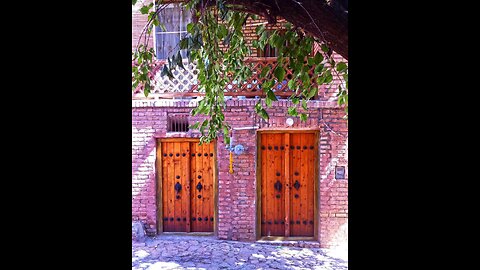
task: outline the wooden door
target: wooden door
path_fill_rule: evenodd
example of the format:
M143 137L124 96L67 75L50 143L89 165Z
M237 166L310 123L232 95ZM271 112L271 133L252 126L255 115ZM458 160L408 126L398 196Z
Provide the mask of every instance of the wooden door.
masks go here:
M191 144L192 153L191 156L191 213L191 231L198 232L213 232L214 216L213 206L214 206L213 168L214 164L214 147L213 143L200 145L196 142Z
M290 177L291 181L290 190L290 204L291 204L289 216L290 222L290 236L314 236L314 199L315 157L315 151L316 147L315 138L315 134L311 133L292 133L290 136L290 147L291 151L290 160Z
M284 134L262 134L261 142L262 144L260 148L261 149L262 185L262 202L261 227L262 235L267 236L283 236L285 232L285 196L282 191L285 189L285 173L284 169L285 163L284 161L285 157L285 146L283 142L284 138Z
M314 229L315 175L316 137L314 133L262 133L260 140L261 184L261 236L314 236Z
M189 139L184 141L180 140L167 141L161 142L161 200L163 232L213 232L214 214L213 210L214 204L214 196L213 189L214 143L198 145L198 140Z

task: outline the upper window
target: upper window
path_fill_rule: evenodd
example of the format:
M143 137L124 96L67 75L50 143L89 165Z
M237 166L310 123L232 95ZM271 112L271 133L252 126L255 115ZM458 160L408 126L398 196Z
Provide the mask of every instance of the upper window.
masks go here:
M268 44L267 43L265 47L263 50L257 49L257 56L260 57L277 57L278 55L278 51L277 49L273 47Z
M166 59L178 50L179 42L187 34L186 27L192 20L191 12L189 12L178 3L174 4L168 4L159 14L159 20L165 25L165 30L158 26L155 29L155 47L157 59ZM187 54L186 50L181 50L182 58L187 58Z

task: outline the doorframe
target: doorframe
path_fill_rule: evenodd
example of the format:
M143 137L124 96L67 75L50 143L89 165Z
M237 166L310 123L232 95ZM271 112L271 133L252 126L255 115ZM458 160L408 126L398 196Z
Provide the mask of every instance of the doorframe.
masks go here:
M319 191L320 183L320 163L319 165L320 157L320 128L286 129L272 129L266 128L264 129L258 129L256 132L257 139L255 164L256 162L256 196L255 200L256 204L256 231L256 240L308 240L312 240L319 241L318 231L319 225L319 207L320 189ZM261 161L261 153L260 149L261 143L261 135L266 133L314 133L314 139L317 146L314 158L315 165L314 168L314 237L273 237L267 238L261 235L261 215L262 211L261 198L262 184Z
M162 148L161 146L162 142L199 142L199 138L171 137L167 138L155 137L156 143L155 175L155 182L156 190L155 188L156 206L156 212L157 228L156 226L157 235L164 234L195 235L212 235L217 236L218 232L218 178L217 145L217 140L213 140L209 143L213 143L214 151L212 171L213 169L213 205L214 217L213 232L192 232L188 233L184 232L163 232L163 195L162 188L163 183L162 174L162 165L161 161L162 155Z

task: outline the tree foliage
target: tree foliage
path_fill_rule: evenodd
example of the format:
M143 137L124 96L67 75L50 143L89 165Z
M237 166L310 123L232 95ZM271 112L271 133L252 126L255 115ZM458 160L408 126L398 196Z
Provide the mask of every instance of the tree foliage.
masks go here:
M227 84L233 81L240 84L252 75L252 67L243 60L251 54L242 30L249 16L256 19L257 15L241 9L224 0L208 1L209 5L200 0L191 0L184 3L185 7L192 12L195 21L187 25L187 34L180 41L176 50L167 60L161 71L162 76L173 77L172 70L183 67L183 60L179 50L184 49L189 51L189 60L195 62L199 71L198 76L198 89L206 95L192 111L192 115L206 115L204 122L194 124L191 128L201 130L201 142L207 142L217 137L219 131L223 131L227 143L230 126L225 120L223 112L225 105L224 90ZM261 24L255 29L259 39L253 42L254 48L263 49L267 44L279 51L275 67L265 67L258 76L263 82L261 89L265 93L264 104L260 98L254 108L256 113L267 121L269 117L266 109L277 99L273 88L276 83L285 81L286 70L293 72L287 86L296 92L289 97L293 105L287 110L290 116L298 117L303 121L307 120L308 101L316 95L320 85L333 83L335 77L344 82L338 86L338 104L344 106L348 116L348 67L346 62L335 62L330 49L325 40L307 32L302 28L287 22L281 31L271 29L270 25ZM133 80L132 89L142 86L146 97L150 93L155 59L154 49L148 47L148 38L154 26L163 27L162 20L158 15L166 6L159 1L154 3L141 7L140 12L148 15L148 22L133 53L133 63L132 68ZM312 49L315 42L321 44L321 50L312 55ZM132 5L138 1L132 0Z

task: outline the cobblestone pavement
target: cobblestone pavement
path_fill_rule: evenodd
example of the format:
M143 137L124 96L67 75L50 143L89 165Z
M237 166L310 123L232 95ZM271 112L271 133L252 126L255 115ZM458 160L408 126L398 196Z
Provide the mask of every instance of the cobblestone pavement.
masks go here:
M150 270L165 269L277 269L318 269L333 270L348 269L348 263L345 253L341 256L333 257L328 249L318 248L303 248L287 246L278 246L270 244L232 241L218 240L211 236L158 236L154 238L148 238L143 242L132 242L132 269L146 269Z

